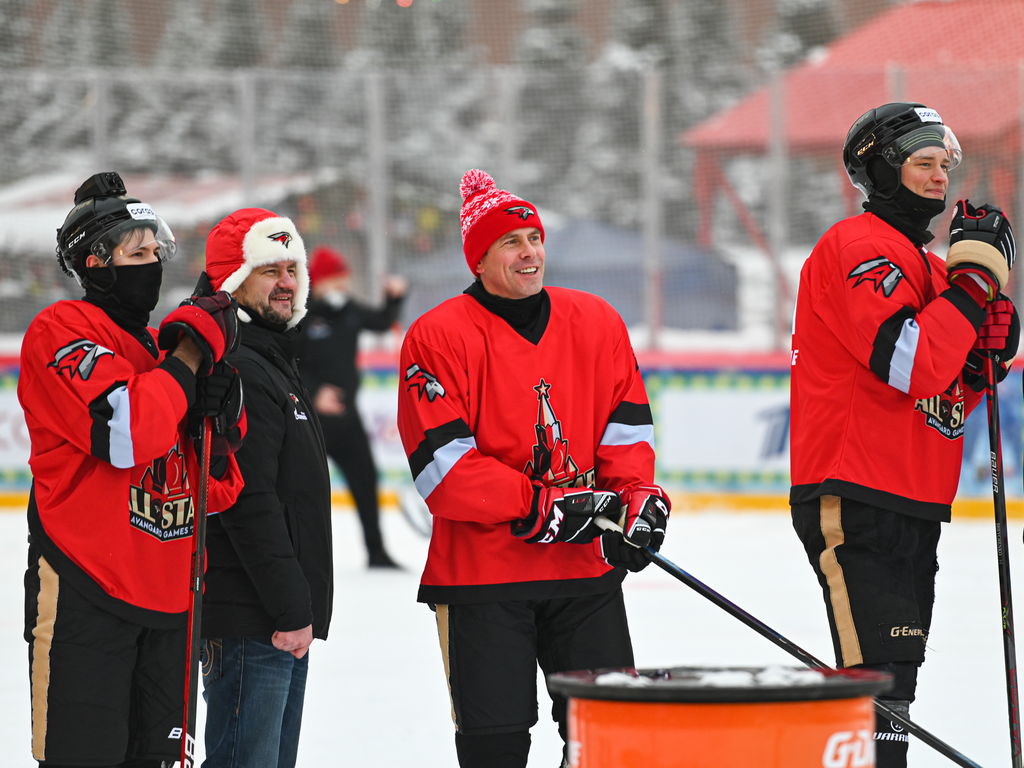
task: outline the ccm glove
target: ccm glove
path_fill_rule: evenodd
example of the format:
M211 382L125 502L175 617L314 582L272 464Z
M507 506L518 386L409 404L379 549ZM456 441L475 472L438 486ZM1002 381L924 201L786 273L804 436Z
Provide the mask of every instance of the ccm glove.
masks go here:
M552 543L556 542L589 543L600 534L602 530L592 523L596 516L612 517L618 515L620 505L619 496L615 492L582 488L551 488L535 484L533 500L530 513L526 518L511 521L511 533L529 543Z
M1020 322L1019 317L1010 299L1003 294L999 294L996 300L989 305L987 317L979 332L978 338L968 355L964 367L964 380L976 391L981 391L985 388L986 376L986 355L991 354L993 361L993 369L997 383L1002 381L1008 373L1010 365L1017 352L1020 338Z
M622 505L622 511L619 523L623 530L621 535L631 546L641 548L648 546L658 552L664 540L671 505L662 487L641 485L623 489L619 493Z
M161 324L158 336L158 346L164 350L173 350L180 343L182 336L189 336L204 356L196 376L204 377L212 372L214 364L222 359L224 355L237 350L238 337L237 301L225 291L219 291L210 296L193 296L186 300L167 316Z
M994 300L999 290L1005 286L1015 259L1015 241L1010 223L1000 209L987 205L974 208L967 199L956 202L950 226L949 249L946 259L949 282L959 284L977 300L981 298L978 291L971 290L976 285L987 294L979 304ZM966 277L968 282L959 282Z
M241 377L236 369L224 360L214 364L211 374L196 380L196 400L188 412L188 434L194 439L201 438L204 419L211 418L211 452L215 455L228 455L237 451L245 432L244 394Z

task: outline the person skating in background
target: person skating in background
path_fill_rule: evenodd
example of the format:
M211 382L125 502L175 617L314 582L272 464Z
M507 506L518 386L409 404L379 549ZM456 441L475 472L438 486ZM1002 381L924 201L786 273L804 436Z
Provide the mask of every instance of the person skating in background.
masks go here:
M476 281L463 293L426 313L410 326L401 351L398 426L417 489L435 519L418 598L435 610L449 692L461 767L516 768L527 765L531 727L538 720L537 665L547 674L575 669L633 666L634 660L621 586L627 570L639 570L649 562L643 546L661 547L670 507L665 492L654 484L653 421L644 385L623 320L602 298L576 290L544 287L544 228L533 204L496 187L489 174L473 169L462 178L462 232L466 262ZM552 716L564 741L567 737L566 699L552 692ZM602 533L593 520L599 514L619 520L625 533Z
M329 471L319 421L294 364L299 322L305 313L308 285L304 245L291 220L264 209L250 208L234 212L216 225L207 238L206 273L213 287L229 291L239 303L240 347L228 359L238 370L245 388L249 431L236 459L246 484L234 505L209 519L207 538L208 563L202 616L204 697L207 703L205 768L291 768L296 762L309 657L308 650L314 638L327 639L332 612L333 576Z
M876 668L893 674L895 687L882 697L891 709L906 716L913 699L931 625L940 523L949 521L961 469L964 423L985 389L984 356L993 353L997 378L1004 377L1019 342L1019 322L1011 301L1001 293L1016 255L1011 227L999 209L957 202L950 227L950 248L945 262L923 247L933 238L927 227L945 208L949 172L959 164L962 152L955 137L936 112L918 103L893 103L868 111L852 125L842 153L851 180L866 196L865 213L841 221L822 236L801 270L792 337L791 424L792 520L822 589L838 667ZM875 740L879 768L905 767L909 738L900 725L877 715Z
M228 443L236 446L245 429L238 375L219 361L234 342L238 322L229 295L222 293L188 302L167 316L159 334L147 324L159 298L164 262L175 254L175 240L168 227L149 205L129 196L117 172L92 175L75 193L75 205L58 231L57 253L62 269L85 289L84 299L52 303L33 320L23 340L18 391L31 441L32 488L28 508L29 546L25 625L32 693L32 755L43 766L123 766L134 768L170 766L181 754L192 537L201 470L188 424L212 415L222 427L210 465L209 510L227 509L240 491L242 479Z
M398 276L388 276L385 281L385 304L378 308L371 307L351 298L352 269L344 255L322 244L314 249L310 257L309 275L312 300L305 318L298 351L299 370L322 424L327 452L343 474L354 500L362 527L370 568L394 568L398 566L385 549L379 521L378 473L367 434L356 405L361 373L357 366L358 343L361 330L384 331L390 329L397 319L407 288L406 281Z

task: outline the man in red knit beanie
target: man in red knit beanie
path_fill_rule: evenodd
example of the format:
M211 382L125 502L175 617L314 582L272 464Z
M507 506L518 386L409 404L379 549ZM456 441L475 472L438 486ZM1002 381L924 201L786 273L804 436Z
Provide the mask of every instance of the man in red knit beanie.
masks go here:
M666 493L654 483L653 423L645 389L623 320L603 299L580 291L544 287L544 230L536 206L496 186L490 175L475 169L462 177L462 234L467 265L477 280L462 294L425 313L408 329L401 355L398 424L416 487L433 516L432 538L417 598L435 609L462 767L517 768L527 765L531 726L537 722L536 664L547 674L575 669L632 667L633 657L621 587L625 574L648 563L645 544L657 549L664 539L669 507ZM552 714L563 740L567 738L566 699L552 692ZM605 533L593 522L598 515L613 518L624 530Z

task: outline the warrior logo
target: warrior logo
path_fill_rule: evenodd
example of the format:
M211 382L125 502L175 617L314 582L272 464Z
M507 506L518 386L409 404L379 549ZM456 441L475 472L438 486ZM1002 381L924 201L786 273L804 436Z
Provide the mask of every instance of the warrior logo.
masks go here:
M965 413L963 393L959 380L954 380L951 384L942 394L931 397L915 400L915 410L925 414L927 424L948 439L955 440L963 436L966 417Z
M161 541L170 541L192 536L193 512L191 489L182 453L177 445L166 456L155 459L146 469L140 481L129 488L129 508L131 525Z
M292 239L292 235L284 231L283 231L267 236L270 240L281 243L287 249Z
M429 402L433 402L437 396L444 398L446 393L444 388L434 375L422 369L417 364L413 364L406 369L405 381L410 382L407 389L411 390L415 388L419 390L419 398L421 401L425 394Z
M872 284L876 293L880 290L886 298L890 297L904 276L901 269L883 256L878 257L861 263L850 272L846 279L858 278L853 287L866 282Z
M505 209L504 212L515 215L525 221L535 214L533 210L526 206L513 206Z
M78 339L56 351L54 360L46 365L57 369L57 373L67 373L69 379L74 379L76 373L83 382L89 379L99 358L106 355L115 356L112 351L86 339Z
M533 448L533 460L528 462L523 471L533 479L551 487L592 487L595 479L594 469L581 472L569 453L567 440L563 437L562 426L555 414L551 405L549 393L551 386L542 378L534 389L538 394L538 414L535 426L536 442Z

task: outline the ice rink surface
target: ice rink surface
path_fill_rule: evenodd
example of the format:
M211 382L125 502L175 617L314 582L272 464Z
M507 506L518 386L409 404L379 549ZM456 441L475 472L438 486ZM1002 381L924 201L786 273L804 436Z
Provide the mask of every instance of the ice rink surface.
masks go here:
M395 511L381 517L391 554L408 568L403 572L367 571L357 518L350 511L335 512L336 588L331 638L313 644L299 757L299 766L456 767L450 711L433 614L414 598L428 543ZM994 523L989 520L957 520L942 530L935 619L911 719L985 767L1010 764ZM773 512L713 512L673 514L663 553L679 566L820 659L833 660L821 595L785 511ZM626 579L625 592L638 667L800 665L793 658L655 566ZM22 636L23 587L27 531L23 513L0 511L0 659L0 739L6 768L31 768L27 652ZM550 717L546 693L541 689L540 722L534 727L530 766L556 768L560 758L560 743ZM1020 521L1011 521L1009 540L1018 601L1024 601L1024 553ZM954 765L926 746L911 741L911 768ZM200 698L200 733L205 712Z

